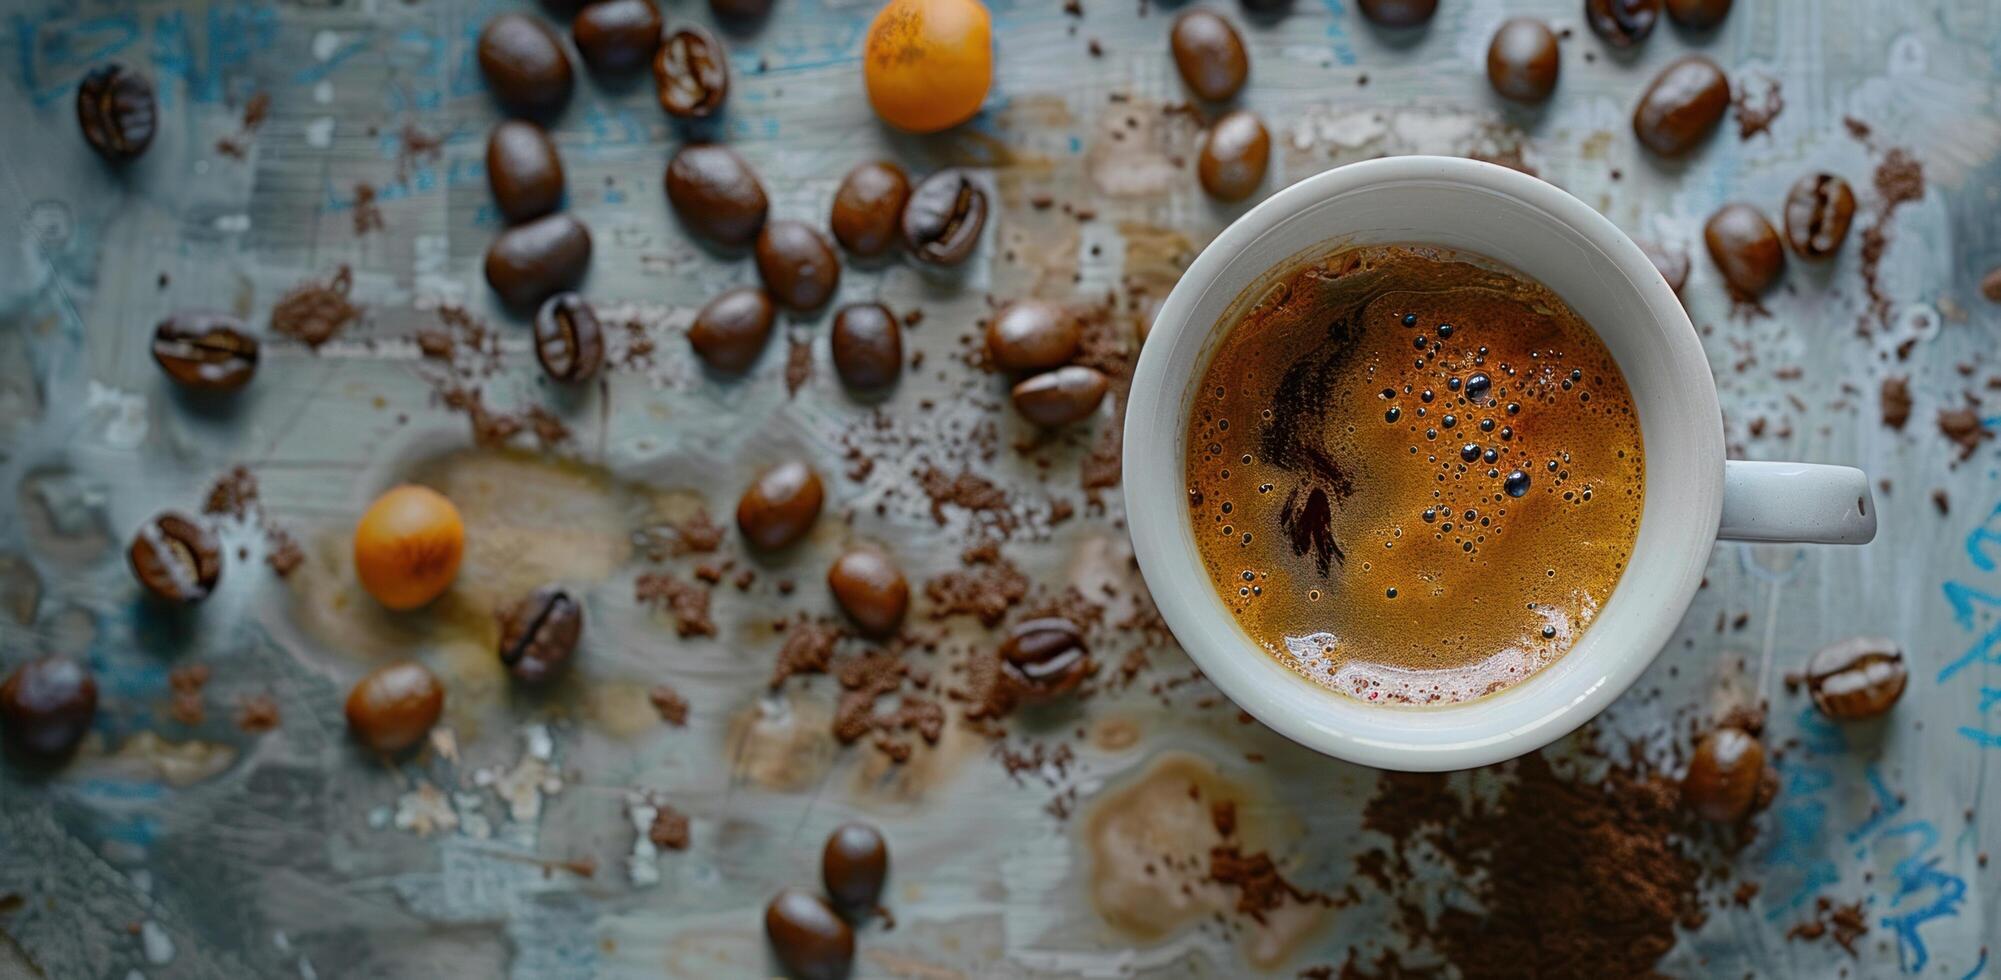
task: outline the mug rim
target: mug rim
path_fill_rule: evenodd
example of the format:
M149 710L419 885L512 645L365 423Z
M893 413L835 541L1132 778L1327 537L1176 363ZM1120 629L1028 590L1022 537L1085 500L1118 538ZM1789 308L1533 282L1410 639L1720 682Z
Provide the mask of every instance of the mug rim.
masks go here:
M1359 162L1324 171L1280 190L1230 224L1194 260L1160 307L1135 369L1125 417L1123 491L1136 560L1168 628L1207 677L1232 701L1278 733L1324 754L1379 768L1438 771L1473 767L1512 758L1561 738L1596 715L1628 688L1662 651L1693 598L1720 522L1724 444L1714 376L1681 302L1637 245L1605 217L1559 187L1505 167L1457 157L1409 156ZM1676 474L1675 523L1697 528L1706 537L1687 548L1651 548L1644 561L1675 563L1647 594L1648 608L1611 623L1602 615L1585 630L1597 670L1574 674L1573 692L1538 688L1549 709L1526 722L1503 718L1494 706L1551 672L1552 663L1494 695L1445 705L1368 704L1304 678L1259 647L1224 610L1185 526L1181 451L1188 417L1189 373L1167 363L1192 330L1213 341L1224 324L1191 322L1198 306L1229 275L1233 300L1270 268L1253 268L1247 276L1234 267L1260 238L1323 203L1378 184L1447 184L1503 196L1546 215L1614 263L1622 281L1603 287L1626 294L1651 315L1628 329L1651 330L1668 350L1666 363L1620 364L1622 372L1673 378L1701 420L1690 433L1696 471ZM1340 717L1382 719L1378 712L1421 712L1456 722L1442 741L1401 740L1344 729ZM1638 592L1632 574L1623 574L1605 602L1609 610L1621 592ZM1212 349L1205 348L1189 371L1200 371ZM1321 237L1332 243L1343 235L1338 227ZM1637 538L1630 566L1644 558ZM1565 656L1575 656L1588 642L1582 638ZM1295 688L1312 687L1318 702ZM1164 461L1174 478L1162 481Z

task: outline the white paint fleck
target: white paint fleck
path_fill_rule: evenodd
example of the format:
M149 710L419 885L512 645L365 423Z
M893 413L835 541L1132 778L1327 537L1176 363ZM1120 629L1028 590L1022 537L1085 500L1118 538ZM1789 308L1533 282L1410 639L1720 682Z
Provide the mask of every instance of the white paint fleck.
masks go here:
M339 33L331 30L321 30L315 34L311 42L311 51L315 59L323 63L331 60L341 47L341 37Z
M635 839L627 862L629 879L634 886L650 886L660 882L660 873L657 861L658 849L651 841L650 832L652 824L658 813L658 808L643 798L628 798L627 814L635 832Z
M149 870L143 869L135 869L128 873L128 877L137 892L147 895L152 894L153 878Z
M133 969L126 974L124 980L147 980L146 975L140 971Z
M458 815L452 808L445 794L430 782L421 782L415 789L399 798L394 823L398 829L409 830L421 836L427 836L435 831L452 831L459 826Z
M475 839L489 839L492 834L492 824L483 811L484 799L476 793L462 792L454 792L452 796L454 806L459 816L461 833Z
M149 423L143 396L107 386L93 379L88 384L86 410L93 415L104 419L104 441L113 448L132 449L140 445L147 435Z
M456 305L464 301L465 285L451 274L449 240L445 235L416 235L413 240L413 268L415 275L415 290L421 306L433 299L448 305Z
M217 231L224 234L238 234L246 232L251 228L251 218L245 213L218 215L211 224Z
M392 820L392 809L387 806L378 806L370 810L366 818L367 825L372 829L380 830L388 827Z
M510 817L517 822L530 823L539 817L544 796L560 793L564 783L552 764L554 744L546 726L539 724L524 726L522 732L524 744L523 756L513 768L504 772L493 766L475 771L473 781L476 786L491 788L508 806Z
M304 128L305 140L310 147L325 149L331 146L336 124L333 116L322 116L309 121Z
M326 105L332 103L334 96L334 86L330 80L322 80L314 85L312 92L312 98L316 104Z
M154 921L150 919L141 924L141 938L144 955L148 962L157 965L163 965L172 961L176 954L175 944L165 930Z
M302 957L298 960L298 969L300 977L304 980L317 980L317 974L315 969L309 959Z
M553 757L553 741L546 726L541 724L534 724L526 727L523 733L527 754L537 760L548 761Z
M281 952L288 953L292 951L292 945L286 932L282 930L275 930L272 935L272 942L274 947Z

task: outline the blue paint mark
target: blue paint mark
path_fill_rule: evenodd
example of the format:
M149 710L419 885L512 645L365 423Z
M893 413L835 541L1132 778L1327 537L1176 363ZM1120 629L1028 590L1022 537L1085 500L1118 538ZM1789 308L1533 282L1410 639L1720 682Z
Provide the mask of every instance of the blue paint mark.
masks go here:
M1980 951L1980 956L1974 968L1962 976L1961 980L1973 980L1984 972L1989 958L1989 950L1983 946Z
M1985 606L2001 608L2001 596L1983 591L1956 580L1949 580L1942 584L1942 591L1953 610L1955 620L1963 629L1970 630L1975 628L1974 604L1978 603ZM2001 663L1993 655L1994 648L2001 643L2001 624L1997 624L1978 639L1959 657L1938 671L1936 680L1942 683L1976 661L1983 659L1990 663Z
M225 79L242 73L257 52L270 48L279 28L275 10L240 3L208 9L201 33L206 43L199 46L191 38L184 11L164 13L154 24L152 61L162 74L182 77L189 98L198 103L214 103L226 98ZM164 104L173 86L156 86Z
M60 24L61 14L51 13L34 19L17 13L10 17L14 30L20 81L35 107L46 106L70 92L84 71L141 39L142 31L137 15L128 13L93 18L70 25Z
M366 38L358 38L338 48L326 61L307 66L294 74L292 79L293 83L302 85L313 84L326 79L353 57L367 49Z
M1899 915L1888 915L1879 921L1898 936L1900 966L1908 973L1916 973L1929 962L1929 952L1918 927L1932 920L1957 916L1966 891L1965 879L1938 869L1939 857L1923 858L1924 852L1931 850L1938 842L1939 833L1930 822L1919 820L1884 832L1881 839L1916 835L1922 842L1912 854L1899 861L1893 871L1899 888L1891 901L1892 908L1902 906L1906 898L1927 893L1934 896L1930 902Z
M1073 155L1081 153L1083 149L1083 143L1079 136L1073 135L1069 137L1069 150Z
M1855 843L1875 832L1877 828L1905 809L1905 803L1887 787L1879 770L1873 764L1866 767L1865 772L1867 783L1876 804L1870 817L1847 835L1848 842Z

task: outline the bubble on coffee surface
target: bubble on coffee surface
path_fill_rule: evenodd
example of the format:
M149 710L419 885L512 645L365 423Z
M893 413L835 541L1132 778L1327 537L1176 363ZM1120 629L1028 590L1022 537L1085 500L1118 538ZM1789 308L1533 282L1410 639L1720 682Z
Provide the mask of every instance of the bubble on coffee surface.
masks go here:
M1187 466L1191 522L1219 596L1251 637L1299 674L1363 700L1427 703L1465 701L1510 686L1557 659L1574 645L1620 578L1637 532L1645 470L1638 421L1617 365L1587 325L1547 288L1461 255L1416 246L1354 249L1303 265L1235 323L1210 359L1190 421Z

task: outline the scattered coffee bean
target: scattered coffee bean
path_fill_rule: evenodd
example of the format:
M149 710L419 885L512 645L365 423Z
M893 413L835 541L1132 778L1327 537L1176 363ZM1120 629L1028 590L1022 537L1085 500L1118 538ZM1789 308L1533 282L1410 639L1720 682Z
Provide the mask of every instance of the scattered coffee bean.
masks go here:
M1437 0L1359 0L1358 5L1363 16L1372 22L1385 27L1402 28L1415 27L1427 23L1435 13L1438 5Z
M709 0L709 6L713 15L729 29L738 30L753 26L768 16L773 0Z
M557 292L574 287L586 274L593 249L589 231L569 213L556 213L506 229L497 236L486 254L484 268L486 280L506 306L521 308L533 306Z
M836 906L850 914L865 913L878 906L888 872L889 857L885 839L877 828L864 823L848 823L834 829L823 847L823 878L826 890Z
M568 592L558 585L545 585L518 599L500 614L499 659L517 679L531 683L540 683L558 674L570 661L578 645L583 627L583 606Z
M683 145L670 161L665 174L666 195L681 221L695 234L722 246L743 247L754 242L766 219L768 200L759 178L738 155L726 147L714 144L692 143Z
M0 735L4 735L8 748L34 762L56 761L70 754L88 732L97 708L97 686L88 668L70 658L51 655L23 662L0 682Z
M1732 7L1732 0L1665 0L1669 16L1684 27L1700 30L1717 26L1726 18Z
M1011 397L1018 413L1039 426L1054 428L1080 421L1094 414L1107 391L1109 381L1102 372L1086 366L1070 365L1029 377L1013 386Z
M1770 793L1763 745L1754 737L1737 727L1720 727L1709 734L1697 745L1682 783L1683 803L1704 820L1720 823L1738 823L1761 806L1761 798L1768 802Z
M1266 127L1257 115L1246 110L1235 110L1224 115L1211 126L1202 143L1197 164L1198 179L1206 192L1221 201L1232 202L1243 200L1255 192L1263 182L1269 161L1270 141Z
M226 314L190 311L176 313L157 324L151 347L152 356L170 379L185 388L204 391L234 391L248 383L259 364L260 342L243 332L241 321Z
M1671 157L1687 153L1707 138L1715 129L1730 103L1730 87L1722 71L1712 60L1700 55L1689 55L1672 62L1661 71L1645 90L1634 111L1633 129L1640 142L1658 154Z
M534 321L534 343L537 360L550 378L559 382L574 383L588 380L597 374L604 361L604 343L601 329L592 307L575 292L563 292L550 297L540 308Z
M837 372L844 384L857 389L875 389L893 384L900 376L903 354L900 325L892 311L878 303L863 303L844 307L836 313L831 333L832 356Z
M2001 265L1988 271L1983 277L1979 286L1982 296L1990 302L2001 303Z
M1585 0L1585 16L1587 23L1596 35L1614 47L1625 48L1636 46L1647 38L1657 23L1661 8L1661 0Z
M1200 98L1216 102L1226 101L1234 97L1245 83L1249 72L1249 59L1241 37L1229 21L1214 12L1200 8L1189 8L1176 17L1170 32L1170 46L1176 66L1184 82Z
M345 702L345 715L350 731L366 747L384 753L400 752L422 742L442 714L445 695L443 686L429 669L414 661L401 661L379 667L364 677L354 686Z
M887 554L870 547L854 547L844 552L830 567L827 578L829 587L841 608L868 633L875 636L886 636L895 632L906 614L910 595L909 585L903 572Z
M697 314L688 335L694 351L713 370L739 375L752 365L764 347L771 333L775 315L775 305L762 289L745 286L724 292L707 303Z
M1542 20L1517 16L1502 23L1492 38L1487 54L1487 71L1491 86L1501 96L1521 103L1539 103L1548 99L1556 87L1560 71L1558 38Z
M776 895L768 905L765 916L766 932L775 954L787 972L798 980L843 980L848 976L854 953L853 931L824 899L799 889L787 888Z
M116 62L90 69L79 83L76 105L77 117L87 143L104 159L115 162L129 161L143 154L154 137L157 127L157 108L153 87L146 78Z
M1742 298L1755 298L1776 282L1784 268L1784 248L1776 231L1758 209L1746 204L1735 203L1724 206L1709 218L1704 229L1705 244L1714 263L1734 292Z
M888 162L870 162L859 165L847 173L835 195L829 225L835 239L851 252L863 256L877 256L893 246L897 238L899 220L911 190L907 175L898 165Z
M1690 262L1688 254L1684 251L1669 252L1655 243L1644 241L1636 242L1643 252L1659 272L1673 291L1678 295L1686 283Z
M1784 218L1787 239L1794 252L1804 258L1822 258L1834 254L1845 241L1856 207L1856 198L1849 183L1835 174L1817 173L1801 178L1791 189L1784 208Z
M138 581L153 595L168 602L187 604L205 599L217 585L222 569L222 551L217 537L205 526L181 514L169 511L158 515L141 526L128 548L129 563Z
M642 69L654 56L661 43L662 19L652 0L601 0L586 5L578 11L571 23L573 39L586 65L595 72L607 75L623 75Z
M675 31L661 44L653 62L658 102L669 115L682 119L702 119L714 115L724 104L729 88L727 57L723 47L708 31L689 25Z
M1073 690L1096 669L1077 624L1065 618L1050 617L1025 621L1014 626L1000 648L1002 676L1007 680L1014 695L1023 700L1041 700L1057 697Z
M486 154L486 162L489 184L497 207L508 222L521 222L554 212L561 206L565 190L565 174L558 151L546 131L535 123L518 120L504 120L490 134Z
M990 322L985 337L989 357L994 366L1004 371L1038 371L1052 369L1068 363L1076 354L1080 346L1082 333L1078 321L1060 304L1035 299L1013 301L997 311Z
M800 221L777 220L767 223L759 235L755 247L755 259L760 276L772 298L781 305L797 310L814 310L825 304L838 286L840 271L839 260L831 245L821 233Z
M739 530L752 545L762 550L776 550L793 543L810 531L822 507L824 493L820 477L805 463L796 460L778 463L760 473L740 498L736 514Z
M904 240L915 258L934 265L957 265L969 257L976 248L987 216L988 204L984 191L963 171L949 169L932 174L916 186L904 208L901 221Z
M1825 716L1837 721L1854 721L1878 717L1888 712L1900 698L1907 684L1907 669L1903 655L1896 642L1879 638L1857 637L1830 645L1817 652L1809 663L1805 679L1814 703Z
M573 85L573 70L555 34L535 17L518 13L505 13L490 20L477 38L477 58L486 84L505 109L515 114L547 118L560 112L569 99Z

